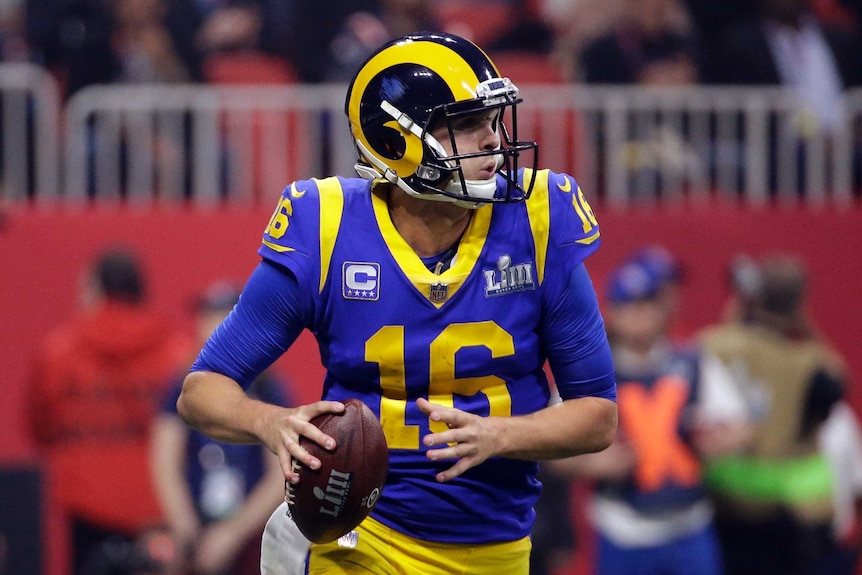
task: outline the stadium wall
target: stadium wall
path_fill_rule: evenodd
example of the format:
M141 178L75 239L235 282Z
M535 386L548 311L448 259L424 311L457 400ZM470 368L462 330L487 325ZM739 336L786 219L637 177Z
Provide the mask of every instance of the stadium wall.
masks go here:
M80 272L91 258L103 248L116 243L138 249L148 273L151 299L157 310L183 328L188 327L193 296L216 278L245 279L256 264L258 240L269 216L268 210L252 209L197 211L178 209L140 212L125 210L56 213L39 211L8 213L0 219L0 287L0 373L4 373L4 401L0 402L0 416L5 432L0 435L0 462L32 458L32 450L24 432L22 403L30 361L42 335L74 313ZM796 253L807 263L811 278L810 310L815 323L848 359L856 388L862 385L862 350L858 345L862 315L862 267L857 263L862 251L862 207L847 211L778 209L752 211L726 208L688 210L612 212L599 210L603 245L587 263L601 297L606 273L631 250L646 243L660 243L679 257L685 271L679 332L688 334L719 319L727 294L727 264L738 252L757 256L779 251ZM318 362L314 343L306 336L279 364L292 378L298 399L311 400L318 395L323 371ZM862 407L854 392L854 405Z
M186 330L191 319L190 303L196 294L217 277L244 280L257 263L257 243L269 216L267 208L197 211L181 209L140 210L128 208L73 212L22 210L0 214L0 371L3 375L3 399L0 403L0 469L39 465L25 432L24 405L28 373L36 347L46 332L72 315L75 308L80 273L89 260L104 247L117 243L139 251L149 276L150 296L157 310ZM649 242L663 245L679 257L685 271L679 332L687 335L719 319L727 294L727 265L738 252L758 256L780 251L798 254L808 265L811 278L810 311L821 331L845 356L851 368L851 403L862 413L859 390L862 385L862 350L858 345L862 315L862 267L857 263L862 251L862 206L843 211L785 208L746 210L721 206L713 208L627 211L598 211L604 246L587 263L601 296L607 272L633 249ZM319 394L323 374L314 342L305 334L278 364L292 381L294 398L312 402ZM51 553L47 572L56 572L58 553Z

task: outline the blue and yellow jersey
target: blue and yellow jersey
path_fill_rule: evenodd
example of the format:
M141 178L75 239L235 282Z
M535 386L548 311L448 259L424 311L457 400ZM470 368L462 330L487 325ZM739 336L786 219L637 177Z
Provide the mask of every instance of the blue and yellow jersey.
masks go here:
M263 258L288 269L297 277L306 311L326 369L323 398L334 400L361 398L379 417L390 448L389 478L373 517L414 537L435 541L476 543L513 540L528 535L533 522L533 505L539 493L536 462L497 458L489 460L447 483L436 483L435 475L453 464L428 460L420 438L438 429L414 404L418 397L483 416L524 415L546 407L550 394L543 366L549 354L542 324L575 267L598 247L600 235L596 218L572 177L541 170L531 198L525 203L486 205L475 210L450 268L439 275L432 273L395 230L384 200L367 180L334 178L296 182L285 190L265 232L259 253ZM577 390L564 390L563 396L578 396ZM532 177L525 169L519 177Z

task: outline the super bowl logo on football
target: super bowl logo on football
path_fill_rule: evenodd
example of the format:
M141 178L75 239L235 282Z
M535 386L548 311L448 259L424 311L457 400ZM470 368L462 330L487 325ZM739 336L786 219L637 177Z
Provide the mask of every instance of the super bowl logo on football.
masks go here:
M325 491L316 485L313 489L313 494L322 503L319 509L319 513L338 517L341 513L346 500L346 496L350 489L351 481L351 474L338 471L334 469L330 471L329 479Z

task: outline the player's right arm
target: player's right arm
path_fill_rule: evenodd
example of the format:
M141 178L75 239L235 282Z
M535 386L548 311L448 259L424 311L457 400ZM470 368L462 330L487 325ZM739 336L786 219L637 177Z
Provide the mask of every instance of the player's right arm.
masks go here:
M177 405L178 411L187 424L220 441L240 443L262 443L277 455L286 479L296 482L299 478L292 470L292 457L315 469L320 463L299 446L299 437L304 436L326 447L334 444L333 439L320 432L309 420L320 414L340 411L344 406L338 402L319 402L295 408L278 407L249 397L244 391L259 374L276 360L296 339L304 327L310 325L311 308L307 286L316 286L319 272L311 263L320 260L314 257L320 229L316 181L297 182L285 189L263 235L261 254L264 258L249 279L237 305L209 339L185 380Z
M260 372L271 364L296 339L305 324L298 318L299 308L297 300L299 288L295 278L285 270L270 262L262 262L253 273L246 285L237 305L209 339L185 379L177 407L179 414L188 425L220 441L236 443L261 443L278 456L285 478L295 482L299 478L292 470L292 457L313 468L319 467L319 462L299 446L299 437L304 436L324 446L334 446L334 440L309 422L319 414L344 410L341 402L321 401L294 408L279 407L250 397L243 390Z

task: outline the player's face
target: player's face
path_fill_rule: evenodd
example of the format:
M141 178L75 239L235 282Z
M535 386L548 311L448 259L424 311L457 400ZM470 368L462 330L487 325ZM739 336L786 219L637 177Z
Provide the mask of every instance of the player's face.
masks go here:
M491 110L451 119L452 132L458 154L466 154L494 150L500 146L499 123L499 110ZM465 180L486 180L493 177L496 169L495 156L484 156L475 158L462 159L460 161ZM439 141L448 154L454 154L448 128L444 125L432 131L432 135Z

